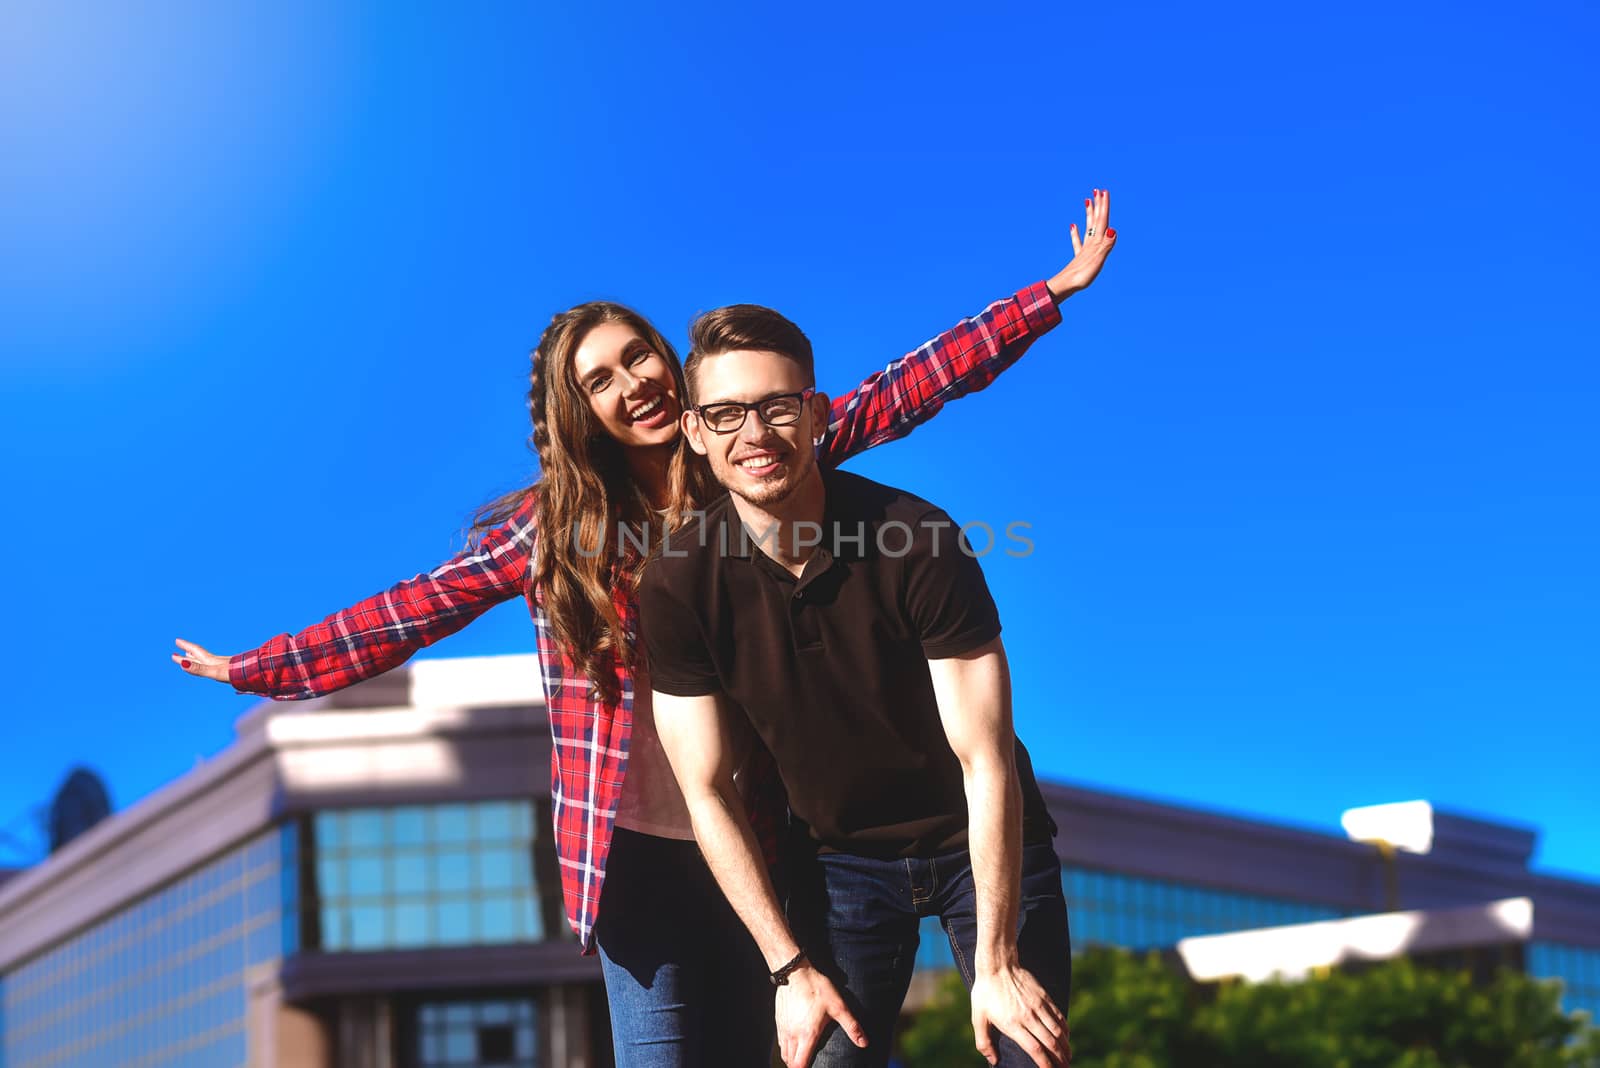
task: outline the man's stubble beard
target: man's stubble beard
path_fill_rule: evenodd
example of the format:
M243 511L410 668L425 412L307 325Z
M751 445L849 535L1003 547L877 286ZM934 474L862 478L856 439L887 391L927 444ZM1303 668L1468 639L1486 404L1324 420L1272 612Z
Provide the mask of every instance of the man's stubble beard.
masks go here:
M791 495L796 484L786 479L779 484L758 484L748 493L746 488L734 489L729 490L748 503L761 507L767 507L780 503Z
M723 487L736 496L755 506L765 508L781 503L796 492L809 479L817 474L817 466L814 459L799 471L790 473L777 484L758 483L753 493L747 493L744 488L736 488L723 482ZM730 468L737 471L736 465L729 464Z

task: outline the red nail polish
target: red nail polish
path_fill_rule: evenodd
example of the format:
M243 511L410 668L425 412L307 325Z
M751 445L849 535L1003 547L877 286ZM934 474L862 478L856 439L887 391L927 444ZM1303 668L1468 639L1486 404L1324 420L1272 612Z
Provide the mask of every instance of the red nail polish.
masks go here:
M1116 232L1114 228L1107 228L1107 236L1110 238L1115 239L1116 235Z
M1085 206L1087 207L1091 206L1091 200L1087 198L1085 200Z
M189 669L192 665L190 660L184 658L181 662L181 666L185 669Z

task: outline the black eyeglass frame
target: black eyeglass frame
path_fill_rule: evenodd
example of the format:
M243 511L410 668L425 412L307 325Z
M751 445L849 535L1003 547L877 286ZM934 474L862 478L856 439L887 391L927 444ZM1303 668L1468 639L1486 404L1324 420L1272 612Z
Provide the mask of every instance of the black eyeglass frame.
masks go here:
M742 429L751 413L755 412L767 427L785 427L797 424L803 416L806 402L818 392L813 386L798 392L772 395L754 403L725 401L704 405L695 405L692 409L706 429L719 435L735 433ZM761 409L772 402L787 399L798 399L799 406L793 419L779 422L770 419ZM728 428L716 428L707 416L706 410L742 408L741 417L738 423Z

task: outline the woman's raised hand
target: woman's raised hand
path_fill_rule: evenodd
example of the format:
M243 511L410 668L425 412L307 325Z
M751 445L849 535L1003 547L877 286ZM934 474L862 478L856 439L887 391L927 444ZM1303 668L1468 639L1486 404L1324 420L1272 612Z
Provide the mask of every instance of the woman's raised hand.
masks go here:
M1074 253L1073 260L1046 284L1055 300L1060 301L1089 286L1098 275L1116 241L1116 232L1109 224L1109 194L1107 190L1095 189L1091 198L1085 199L1086 225L1081 235L1075 223L1070 229Z
M171 654L172 660L187 673L226 683L230 680L228 670L231 657L215 655L198 645L181 639L176 639L176 643L184 652L180 654Z

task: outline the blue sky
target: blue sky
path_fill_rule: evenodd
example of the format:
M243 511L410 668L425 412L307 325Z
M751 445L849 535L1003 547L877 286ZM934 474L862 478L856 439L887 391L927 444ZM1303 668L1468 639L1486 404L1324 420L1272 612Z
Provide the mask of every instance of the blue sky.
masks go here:
M99 768L124 806L225 746L250 699L181 675L165 658L175 635L230 653L303 625L449 556L474 505L531 477L523 399L527 351L556 310L598 296L631 302L680 343L692 313L736 300L776 305L811 334L823 387L842 388L961 317L1061 266L1088 190L1109 187L1120 245L1097 286L1067 303L1064 323L994 387L853 468L936 500L962 520L1032 523L1033 556L986 558L1014 665L1019 730L1046 776L1331 830L1345 806L1414 798L1541 828L1540 867L1600 879L1595 752L1600 749L1600 439L1596 89L1590 69L1600 11L1572 1L1515 10L1479 4L1032 6L637 7L285 5L96 8L24 3L0 11L0 368L7 743L0 758L0 828L45 800L75 761ZM533 627L513 602L426 655L529 652Z

